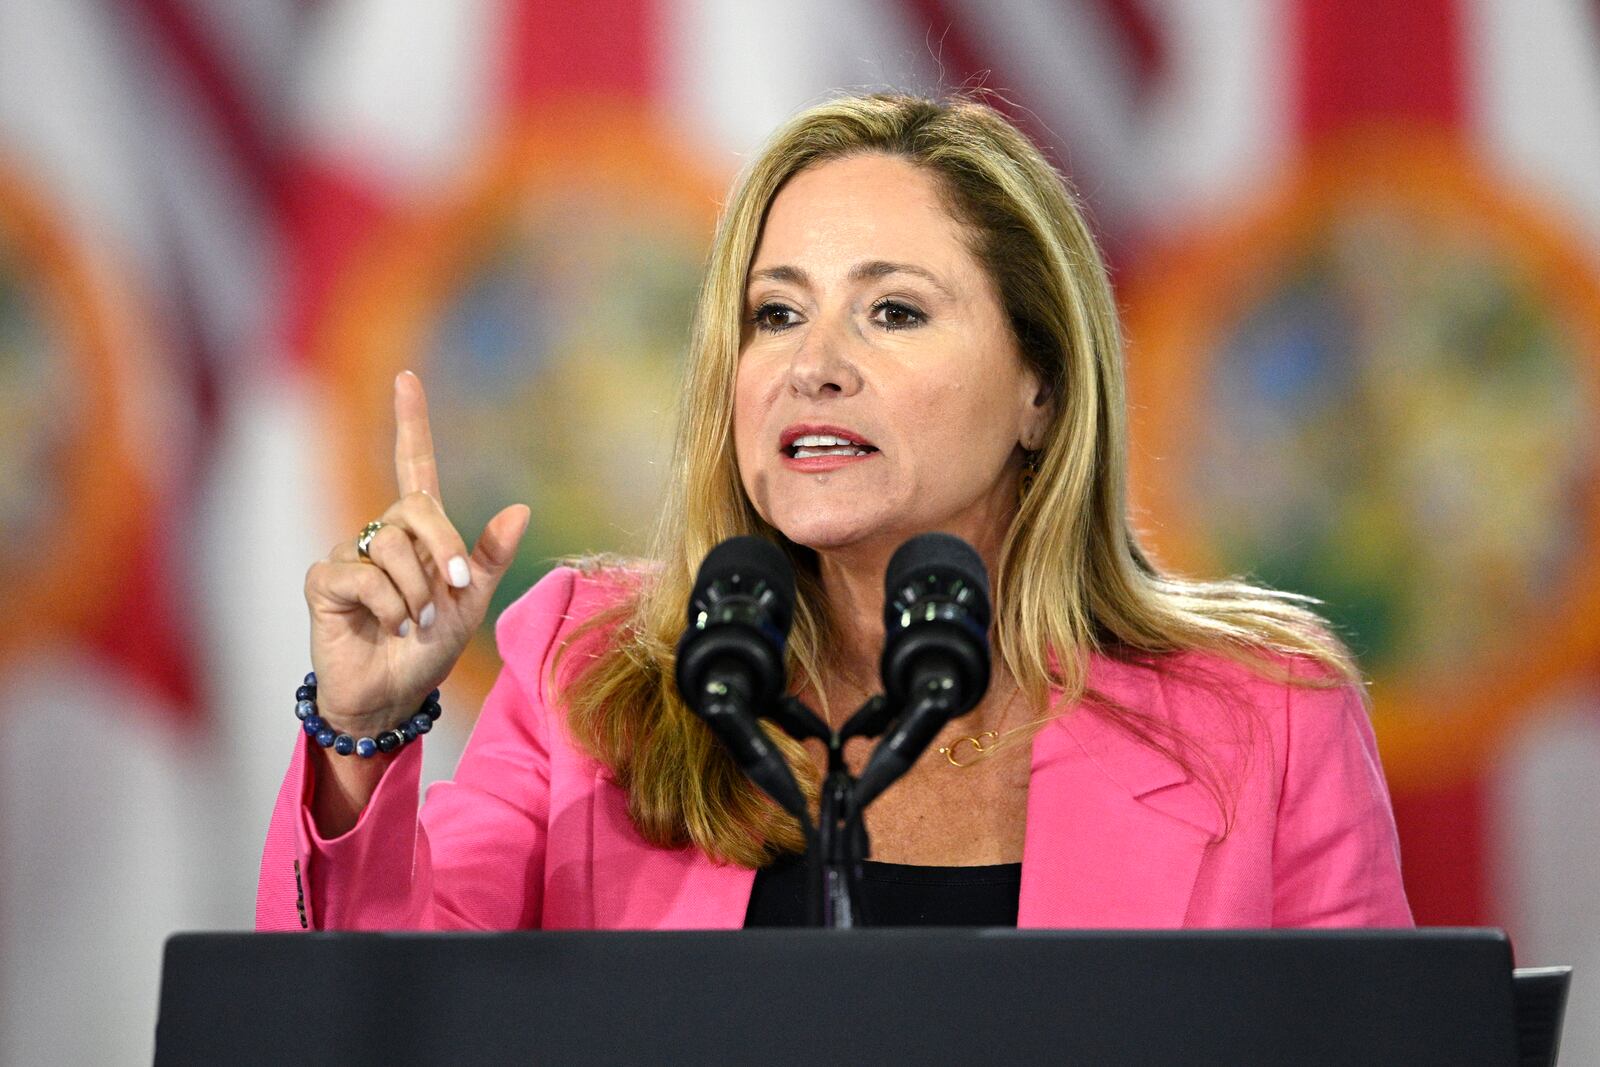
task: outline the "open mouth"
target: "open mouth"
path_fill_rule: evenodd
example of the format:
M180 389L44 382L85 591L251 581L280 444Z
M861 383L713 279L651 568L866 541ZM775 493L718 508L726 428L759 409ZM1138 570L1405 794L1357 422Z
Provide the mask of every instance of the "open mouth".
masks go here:
M858 442L845 437L829 434L808 434L796 438L782 450L789 458L800 459L822 457L848 457L863 456L879 451L876 447L864 442Z

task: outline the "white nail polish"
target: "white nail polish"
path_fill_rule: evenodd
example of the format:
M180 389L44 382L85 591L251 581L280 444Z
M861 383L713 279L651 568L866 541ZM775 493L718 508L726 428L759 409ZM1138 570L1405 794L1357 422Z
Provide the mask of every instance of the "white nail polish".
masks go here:
M434 605L430 602L423 608L419 614L419 623L422 628L425 629L431 626L435 618L436 613Z
M466 559L460 556L451 558L447 566L450 585L456 588L466 588L470 583L470 570Z
M398 635L403 638L407 637L411 628L411 621L404 618L397 628Z

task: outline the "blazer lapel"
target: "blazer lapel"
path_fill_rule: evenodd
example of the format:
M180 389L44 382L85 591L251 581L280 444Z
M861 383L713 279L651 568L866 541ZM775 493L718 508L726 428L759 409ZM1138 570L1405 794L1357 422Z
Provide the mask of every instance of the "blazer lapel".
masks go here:
M1219 835L1221 816L1210 796L1174 761L1142 744L1108 722L1098 710L1078 706L1045 728L1034 740L1019 908L1019 927L1172 928L1183 926L1199 867L1209 844ZM1171 719L1158 674L1096 658L1091 664L1090 687L1114 700L1149 714Z

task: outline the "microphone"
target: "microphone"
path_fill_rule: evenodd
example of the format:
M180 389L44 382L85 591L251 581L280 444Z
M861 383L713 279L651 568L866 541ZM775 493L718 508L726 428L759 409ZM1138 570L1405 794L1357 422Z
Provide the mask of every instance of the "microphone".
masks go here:
M988 578L983 562L974 549L960 538L938 532L910 538L892 557L885 573L885 639L880 668L888 704L898 717L887 737L878 745L858 781L854 797L858 806L867 804L906 772L948 721L972 710L986 693L990 675L988 632L991 616Z
M752 781L808 826L805 800L786 762L757 723L757 716L778 706L786 690L785 644L792 622L795 588L793 570L785 554L771 542L750 535L724 540L707 555L700 568L689 600L687 625L677 646L675 677L679 691L690 708L708 724Z

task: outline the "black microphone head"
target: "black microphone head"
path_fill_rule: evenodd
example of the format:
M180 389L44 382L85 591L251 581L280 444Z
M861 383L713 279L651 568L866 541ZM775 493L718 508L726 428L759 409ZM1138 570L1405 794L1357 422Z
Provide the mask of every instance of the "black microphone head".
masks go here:
M885 572L886 612L897 611L896 601L905 601L915 596L913 587L931 580L933 586L945 589L974 616L974 620L986 631L990 621L990 586L986 567L977 552L961 538L946 533L926 533L912 538L901 545L891 557Z
M725 540L709 551L698 572L688 606L686 627L678 643L675 673L679 690L697 713L708 696L705 688L708 683L739 686L759 714L782 696L786 677L785 648L793 617L795 584L792 567L785 553L771 542L750 535Z
M730 596L748 596L757 601L782 638L786 639L792 623L795 594L795 581L792 566L787 556L777 545L760 537L745 535L723 540L708 553L699 569L688 606L688 622L693 626L701 614L717 602Z
M675 682L688 707L705 722L753 782L799 820L804 828L809 826L806 801L782 755L774 748L756 720L779 707L786 687L785 647L793 616L796 583L788 556L773 543L757 537L743 536L722 541L707 554L696 576L689 602L687 624L677 645Z
M909 539L892 555L885 574L885 641L880 665L887 699L898 711L910 697L916 678L931 670L941 671L955 688L951 693L953 713L960 714L976 705L987 688L990 675L988 633L991 617L988 575L982 560L971 546L959 538L943 533L928 533Z

